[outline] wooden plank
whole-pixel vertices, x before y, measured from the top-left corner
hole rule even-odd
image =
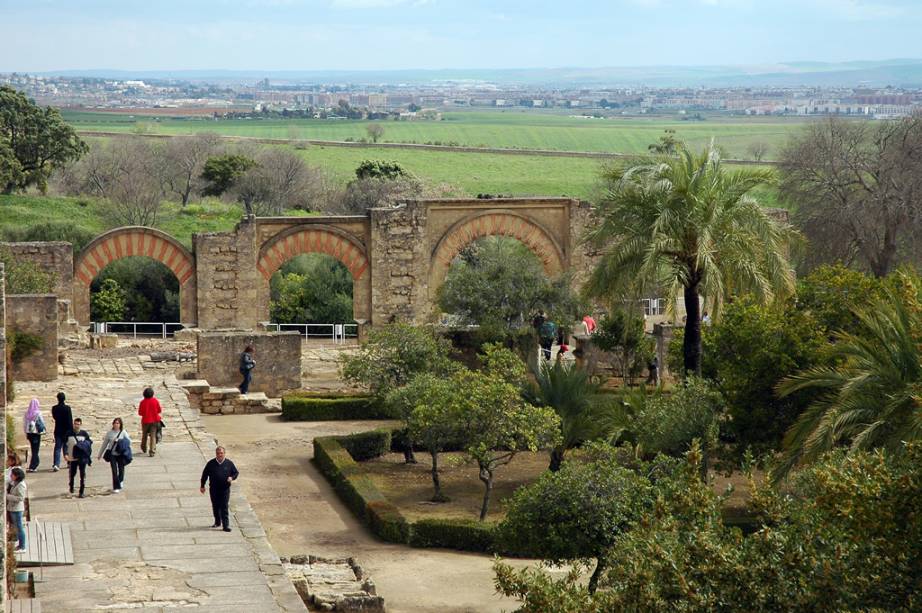
[[[14,599],[9,601],[11,606],[10,611],[13,613],[41,613],[41,603],[36,599]]]
[[[16,558],[20,566],[57,565],[74,564],[74,558],[69,525],[59,522],[34,522],[27,522],[27,552],[17,553]]]

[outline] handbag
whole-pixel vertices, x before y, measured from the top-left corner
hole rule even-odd
[[[104,452],[103,457],[104,461],[108,463],[109,462],[111,462],[112,456],[112,452],[109,448]]]

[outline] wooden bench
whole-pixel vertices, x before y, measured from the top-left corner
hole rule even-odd
[[[26,525],[27,551],[14,554],[19,567],[63,565],[74,564],[72,540],[68,524],[59,522],[29,521]]]

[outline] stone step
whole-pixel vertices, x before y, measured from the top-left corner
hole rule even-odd
[[[184,380],[186,381],[181,381],[179,385],[188,393],[205,393],[209,391],[211,385],[205,380]]]
[[[203,399],[226,399],[239,398],[241,392],[236,388],[232,388],[210,387],[208,391],[203,395]]]
[[[245,394],[241,394],[238,401],[245,402],[255,404],[264,404],[268,403],[268,398],[265,393],[259,392],[252,392]]]

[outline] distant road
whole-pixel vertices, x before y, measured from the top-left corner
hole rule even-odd
[[[639,157],[635,154],[579,151],[566,151],[539,149],[500,148],[400,143],[375,143],[328,140],[302,139],[288,139],[223,135],[217,135],[224,140],[244,141],[262,144],[284,145],[297,143],[310,145],[353,148],[409,149],[446,152],[469,153],[484,153],[513,155],[578,158],[611,159]],[[138,134],[122,132],[96,131],[85,131],[77,129],[80,135],[95,137],[113,137],[140,136],[163,139],[189,135],[181,134],[172,135],[164,134]],[[766,160],[761,161],[736,159],[723,159],[726,164],[777,166],[778,162]]]

